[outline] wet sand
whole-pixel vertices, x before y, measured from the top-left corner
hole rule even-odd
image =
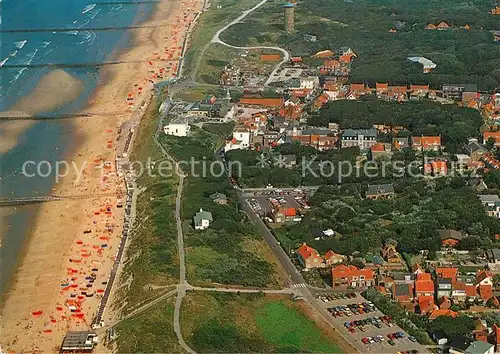
[[[23,117],[29,117],[44,112],[51,111],[63,105],[76,99],[84,89],[84,85],[82,81],[75,77],[60,69],[56,69],[43,76],[40,81],[31,93],[22,98],[8,111],[1,112],[0,115],[4,116]],[[17,145],[19,135],[34,124],[36,122],[29,120],[19,121],[13,120],[0,123],[0,153],[6,153]]]
[[[122,232],[123,208],[116,207],[120,197],[125,191],[122,177],[118,176],[115,169],[116,148],[122,141],[117,142],[118,129],[122,124],[141,112],[140,107],[152,96],[152,83],[170,78],[177,69],[177,63],[188,26],[202,6],[199,0],[175,1],[166,0],[159,4],[148,24],[168,23],[173,25],[154,28],[145,28],[135,31],[135,42],[133,47],[120,55],[119,60],[129,60],[135,62],[106,67],[100,75],[103,79],[85,111],[99,112],[100,116],[73,120],[75,131],[83,142],[71,153],[71,161],[84,172],[81,177],[73,170],[55,186],[54,193],[66,196],[86,196],[88,198],[48,203],[41,206],[12,288],[7,294],[2,313],[1,344],[5,350],[20,352],[56,352],[67,330],[79,330],[88,329],[97,308],[112,266]]]

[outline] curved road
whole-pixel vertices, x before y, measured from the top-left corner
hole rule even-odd
[[[279,51],[283,54],[283,60],[277,64],[275,68],[272,72],[269,77],[266,81],[264,85],[268,86],[272,78],[276,73],[282,65],[290,60],[290,54],[284,49],[280,47],[268,46],[252,46],[246,47],[234,46],[222,41],[220,38],[221,33],[228,29],[231,26],[238,23],[247,16],[251,13],[265,4],[269,0],[263,0],[252,8],[248,10],[243,11],[241,15],[234,20],[217,31],[212,38],[209,44],[215,43],[223,45],[231,48],[244,50],[251,49],[270,49],[274,50]]]

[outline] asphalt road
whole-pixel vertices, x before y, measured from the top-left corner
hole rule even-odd
[[[281,246],[276,240],[263,221],[252,209],[242,195],[238,192],[239,200],[243,208],[243,209],[250,219],[256,226],[266,242],[272,250],[276,256],[286,272],[290,280],[295,284],[299,284],[306,283],[304,279]]]

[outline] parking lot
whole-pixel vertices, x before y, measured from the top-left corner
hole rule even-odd
[[[381,353],[416,352],[423,353],[428,351],[417,342],[410,340],[410,336],[397,325],[393,323],[391,318],[382,313],[378,309],[359,294],[352,293],[349,297],[347,293],[337,294],[326,294],[318,296],[317,300],[330,314],[332,320],[338,324],[338,328],[352,338],[364,348],[363,352]]]
[[[307,203],[308,195],[303,191],[296,190],[298,191],[275,192],[275,191],[264,193],[260,192],[251,197],[247,198],[247,200],[254,211],[256,211],[261,216],[269,214],[274,208],[293,208],[304,211],[310,208],[308,201]]]

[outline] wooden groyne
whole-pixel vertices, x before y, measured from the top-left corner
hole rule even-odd
[[[55,68],[74,68],[95,67],[99,67],[103,66],[123,64],[136,63],[144,63],[146,60],[111,60],[109,61],[96,62],[78,63],[40,63],[25,65],[27,64],[5,64],[0,68],[48,68],[46,67]],[[148,61],[155,62],[166,62],[170,61],[174,62],[178,59],[170,58],[166,58],[164,59],[153,59]]]
[[[89,31],[115,31],[135,29],[148,28],[153,28],[173,26],[177,25],[171,22],[171,24],[165,23],[160,24],[154,24],[146,25],[148,24],[140,25],[125,26],[119,27],[97,27],[81,28],[77,27],[67,28],[31,28],[9,29],[1,29],[0,33],[26,33],[49,32],[57,33],[73,32],[69,34],[78,34],[78,32]]]
[[[102,194],[76,195],[63,196],[59,195],[38,196],[5,198],[0,198],[0,207],[6,207],[26,205],[57,201],[65,200],[69,200],[90,199],[100,197],[114,197],[117,195],[114,193],[106,193]]]
[[[26,116],[0,116],[0,121],[19,120],[44,120],[65,119],[80,118],[102,116],[117,116],[127,114],[128,112],[123,111],[121,112],[85,112],[70,114],[72,113],[64,114],[65,113],[59,114],[44,115]]]

